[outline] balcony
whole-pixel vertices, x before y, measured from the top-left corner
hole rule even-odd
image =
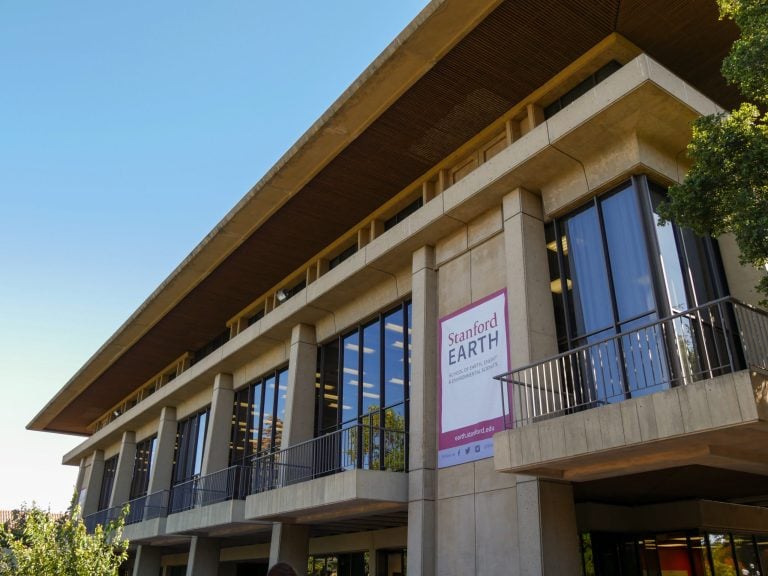
[[[702,464],[768,475],[768,365],[768,314],[727,297],[570,351],[499,376],[506,429],[494,436],[496,470],[576,481],[602,478],[692,464]]]
[[[407,503],[408,492],[407,477],[408,432],[360,424],[356,424],[270,454],[253,459],[250,495],[246,503],[246,518],[274,521],[279,520],[310,522],[323,519],[339,519],[352,514],[364,515],[385,513],[402,509]]]

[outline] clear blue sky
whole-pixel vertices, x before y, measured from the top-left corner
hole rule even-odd
[[[181,0],[114,2],[96,1],[0,0],[0,390],[0,510],[32,501],[56,511],[66,508],[75,483],[76,469],[60,465],[61,456],[80,441],[74,437],[26,431],[24,426],[223,216],[424,6],[427,0],[223,1]]]

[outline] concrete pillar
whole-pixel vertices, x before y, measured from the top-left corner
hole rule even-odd
[[[504,233],[507,268],[507,278],[510,336],[511,367],[522,366],[557,353],[557,338],[551,292],[541,197],[519,187],[505,196],[503,200]]]
[[[121,444],[116,470],[113,488],[110,500],[109,507],[121,506],[129,500],[130,494],[130,490],[136,454],[136,443],[134,431],[125,431],[123,434]]]
[[[203,476],[228,468],[229,460],[229,444],[231,437],[232,416],[234,399],[233,379],[232,374],[220,373],[215,376],[214,382],[211,407],[207,427],[201,472]]]
[[[408,573],[414,576],[434,576],[436,564],[435,475],[437,451],[436,441],[437,387],[437,277],[434,248],[430,246],[425,246],[414,252],[412,260],[412,339],[409,427],[409,495],[408,518]]]
[[[88,461],[84,484],[85,495],[82,500],[82,516],[85,517],[98,511],[98,507],[102,480],[104,471],[104,452],[101,450],[96,450],[88,457]]]
[[[314,326],[299,324],[293,327],[291,338],[291,345],[289,355],[289,368],[285,416],[283,426],[281,448],[286,448],[290,446],[312,438],[314,434],[315,383],[317,366],[317,347],[315,330]]]
[[[580,574],[581,566],[578,533],[572,486],[568,483],[518,476],[517,488],[518,502],[519,552],[519,569],[516,573],[524,576]]]
[[[291,565],[299,574],[303,574],[306,570],[309,547],[309,525],[285,524],[277,522],[273,524],[270,550],[269,567],[279,562],[285,562]]]
[[[161,549],[157,547],[153,547],[148,545],[138,545],[134,561],[133,576],[158,576],[162,567],[161,564]]]
[[[167,406],[162,409],[159,421],[154,460],[151,464],[150,477],[148,485],[148,494],[153,494],[160,491],[170,489],[174,452],[177,430],[176,408]]]
[[[188,558],[186,576],[217,576],[219,568],[220,545],[218,540],[200,536],[193,536],[190,545],[190,549]]]
[[[542,203],[540,197],[521,187],[504,196],[503,202],[504,231],[509,315],[511,368],[522,366],[557,353],[557,338],[551,292]],[[511,572],[522,576],[548,574],[578,574],[580,570],[578,535],[572,489],[569,484],[547,481],[520,475],[516,482],[518,553]]]

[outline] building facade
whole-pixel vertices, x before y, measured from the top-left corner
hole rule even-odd
[[[715,2],[434,0],[178,267],[30,423],[30,428],[84,435],[83,443],[64,456],[64,464],[79,466],[77,489],[87,524],[107,523],[129,502],[126,533],[132,544],[128,571],[138,575],[258,575],[279,560],[315,575],[618,574],[758,575],[768,570],[768,320],[752,290],[761,272],[740,266],[733,238],[706,239],[659,219],[657,210],[668,186],[683,179],[691,120],[731,105],[736,97],[719,75],[719,64],[737,33],[731,23],[718,21]]]

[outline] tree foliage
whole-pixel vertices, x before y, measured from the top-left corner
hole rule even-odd
[[[98,525],[93,533],[88,533],[81,517],[79,507],[74,507],[59,519],[32,505],[31,509],[23,506],[11,521],[0,527],[0,576],[117,576],[119,567],[127,557],[127,542],[121,538],[126,509],[117,520],[105,527]]]
[[[744,99],[739,107],[729,112],[701,117],[694,122],[692,140],[688,147],[688,155],[693,164],[683,183],[670,188],[668,201],[661,208],[662,215],[694,230],[699,234],[716,236],[733,232],[740,249],[742,263],[764,268],[768,263],[768,117],[765,111],[768,106],[768,0],[718,0],[721,17],[733,19],[742,32],[723,63],[722,72],[727,80],[738,87]],[[763,277],[757,288],[763,295],[768,296],[768,277]]]

